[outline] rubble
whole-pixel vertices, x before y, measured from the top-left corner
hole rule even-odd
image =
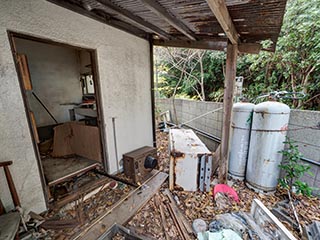
[[[208,224],[214,220],[218,214],[237,212],[250,212],[251,204],[254,199],[259,199],[268,209],[272,209],[277,203],[287,199],[287,191],[280,188],[273,194],[262,194],[249,190],[242,181],[237,180],[233,180],[232,188],[237,192],[239,199],[238,203],[234,202],[225,209],[221,210],[215,204],[212,193],[177,191],[171,191],[173,197],[178,199],[180,204],[176,204],[180,210],[185,216],[191,226],[193,221],[198,218],[203,219]],[[158,239],[166,239],[161,224],[161,216],[157,206],[152,198],[129,222],[127,226],[135,227],[138,231],[154,237]],[[300,223],[304,226],[312,223],[312,221],[320,221],[320,200],[316,197],[310,198],[300,195],[294,195],[296,209],[299,215]],[[159,168],[168,172],[169,168],[168,137],[168,133],[157,132],[157,141],[159,161]],[[183,239],[178,236],[178,231],[168,213],[165,212],[166,220],[169,230],[167,231],[171,239]],[[291,225],[282,220],[283,225],[289,229],[295,237],[299,239],[298,231]],[[165,181],[160,192],[169,187]],[[292,212],[288,209],[289,213],[294,220]],[[195,238],[192,234],[191,237]]]
[[[252,218],[248,217],[253,199],[258,199],[269,209],[275,208],[278,204],[287,199],[287,191],[279,188],[273,195],[266,195],[249,190],[242,181],[236,180],[229,180],[228,184],[238,195],[238,201],[229,201],[230,199],[224,195],[228,203],[222,208],[218,206],[212,192],[205,192],[169,191],[168,181],[164,182],[158,194],[154,195],[144,207],[138,211],[135,216],[124,226],[133,233],[151,239],[175,239],[179,240],[190,239],[195,239],[196,235],[191,226],[195,219],[200,219],[209,225],[209,230],[215,229],[216,234],[225,227],[221,222],[224,214],[231,214],[235,218],[234,212],[238,212],[241,217],[247,221],[247,224],[255,228],[256,223]],[[56,208],[41,216],[31,213],[31,219],[27,224],[28,228],[34,226],[32,237],[44,239],[69,239],[77,233],[81,232],[89,225],[135,188],[135,187],[105,176],[108,180],[95,193],[89,196],[82,195],[80,199],[61,208]],[[294,195],[294,203],[299,216],[301,225],[305,226],[310,224],[314,221],[320,221],[320,202],[318,198],[309,198],[299,195]],[[157,136],[158,146],[158,150],[159,170],[169,173],[169,159],[167,133],[158,132]],[[285,226],[298,238],[298,232],[294,225],[280,219]],[[293,219],[293,214],[290,208],[285,208],[287,215]],[[124,179],[124,181],[131,181],[122,174],[118,174],[117,179]],[[86,179],[78,179],[77,184],[82,185],[86,184]],[[116,234],[113,239],[122,239],[121,234]],[[255,236],[252,232],[246,232],[247,236]],[[72,189],[76,186],[64,186],[68,189]],[[93,176],[89,173],[90,180]],[[242,229],[238,228],[238,233]],[[260,231],[256,228],[255,232]]]

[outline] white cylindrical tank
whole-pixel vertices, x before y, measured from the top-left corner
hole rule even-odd
[[[240,102],[234,104],[233,107],[232,127],[230,148],[229,161],[229,173],[231,177],[238,179],[243,180],[245,176],[249,144],[250,130],[252,117],[252,113],[255,105],[251,103]]]
[[[253,116],[250,140],[248,159],[246,171],[246,182],[247,186],[257,191],[266,192],[274,191],[277,185],[280,171],[279,166],[282,160],[282,154],[278,152],[284,149],[284,142],[286,137],[290,112],[290,108],[285,104],[274,101],[266,101],[255,106]]]

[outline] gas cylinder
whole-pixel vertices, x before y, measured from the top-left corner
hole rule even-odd
[[[284,149],[285,144],[284,143],[286,137],[290,112],[290,108],[285,104],[274,101],[268,101],[256,105],[254,108],[251,131],[250,140],[248,159],[246,170],[246,183],[248,187],[260,192],[271,192],[276,190],[280,171],[279,165],[282,160],[282,153],[279,152]]]
[[[253,110],[255,105],[251,103],[240,102],[233,105],[233,110],[231,140],[229,159],[229,175],[233,178],[243,180],[245,176],[246,168],[248,153],[250,132],[252,116]]]

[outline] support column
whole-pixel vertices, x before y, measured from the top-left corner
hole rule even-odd
[[[219,168],[219,183],[226,183],[227,179],[228,166],[229,146],[229,142],[231,126],[231,122],[233,101],[234,89],[236,73],[236,67],[238,47],[239,46],[228,43],[227,49],[226,72],[225,80],[224,85],[223,116],[223,123],[222,136],[220,157]]]

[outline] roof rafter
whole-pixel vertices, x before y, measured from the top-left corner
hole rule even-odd
[[[94,0],[97,2],[110,9],[123,17],[128,20],[138,25],[148,29],[152,32],[164,38],[165,39],[171,39],[172,37],[167,33],[161,29],[154,25],[146,21],[140,17],[135,15],[129,11],[118,6],[114,4],[109,0]]]
[[[204,40],[194,41],[172,40],[158,40],[154,39],[153,42],[154,45],[159,46],[171,47],[186,48],[206,49],[211,50],[225,51],[227,47],[227,43],[228,43],[227,39]],[[261,45],[258,43],[241,43],[238,45],[238,49],[239,53],[241,53],[258,54],[261,49]]]
[[[179,20],[175,17],[174,17],[170,14],[168,12],[165,8],[156,1],[154,0],[139,0],[142,2],[146,5],[146,7],[169,23],[172,26],[182,33],[190,39],[193,40],[197,40],[197,38],[195,34],[185,25]]]
[[[109,25],[122,30],[129,33],[143,38],[147,38],[147,33],[139,28],[138,28],[123,21],[118,20],[113,18],[113,17],[106,13],[105,12],[105,17],[98,16],[94,11],[88,11],[81,7],[77,5],[69,3],[69,2],[62,0],[46,0],[48,1],[55,4],[65,8],[83,15],[89,17],[98,21]]]
[[[220,25],[224,31],[226,35],[232,44],[238,44],[239,40],[239,37],[235,27],[232,21],[225,2],[224,0],[206,0],[211,10],[218,21]]]

